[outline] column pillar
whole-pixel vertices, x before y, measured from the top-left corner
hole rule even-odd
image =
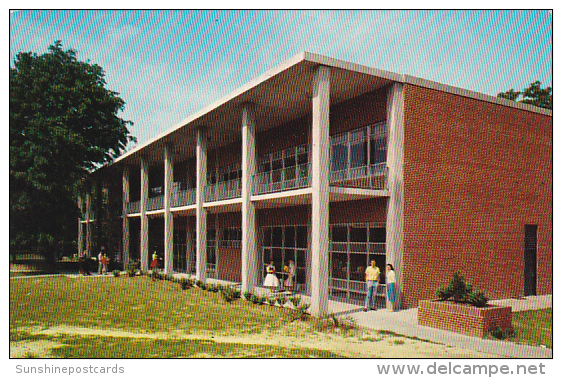
[[[148,163],[145,157],[141,157],[140,172],[140,258],[141,260],[140,269],[145,271],[148,270],[148,259],[149,253],[148,249],[149,243],[149,221],[146,213],[148,200],[149,179],[148,175],[149,169]]]
[[[207,215],[206,210],[203,206],[204,200],[204,191],[206,183],[207,167],[207,134],[205,129],[199,128],[197,132],[196,161],[196,279],[205,281],[207,277],[206,273],[207,269]]]
[[[241,164],[242,172],[242,237],[241,264],[242,292],[250,291],[258,284],[258,254],[256,238],[257,227],[256,226],[256,216],[255,205],[251,201],[253,176],[255,175],[257,163],[256,153],[255,130],[255,113],[253,104],[245,104],[242,109],[242,160]]]
[[[389,88],[387,98],[387,130],[388,140],[387,157],[388,175],[387,179],[389,195],[387,202],[386,227],[386,261],[394,266],[396,275],[395,306],[396,309],[401,309],[403,265],[403,154],[404,123],[403,121],[404,103],[404,84],[396,82]],[[387,308],[391,307],[387,300]]]
[[[127,206],[130,200],[130,171],[128,166],[125,166],[123,170],[122,185],[122,218],[123,222],[122,227],[122,259],[123,267],[125,270],[129,262],[130,244],[130,239],[129,220],[127,214]]]
[[[311,244],[311,303],[310,310],[312,315],[319,316],[328,314],[329,243],[329,163],[330,159],[329,128],[330,82],[330,71],[328,66],[318,66],[315,72],[313,82],[312,115],[312,146],[311,150],[312,166],[312,200],[311,223],[312,227]]]
[[[193,237],[192,226],[190,223],[189,217],[187,217],[186,224],[187,222],[186,229],[186,273],[190,274],[190,275],[194,273],[192,269],[191,269],[193,262],[193,256],[192,252],[194,248],[195,242],[196,242]]]
[[[164,146],[164,273],[168,274],[172,274],[173,270],[173,234],[174,230],[173,221],[173,216],[171,212],[171,201],[173,178],[173,147],[170,143]]]

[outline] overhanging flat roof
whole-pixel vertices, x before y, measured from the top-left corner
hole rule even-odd
[[[208,127],[208,149],[213,150],[240,138],[241,118],[241,109],[244,103],[249,102],[255,104],[256,132],[258,133],[310,114],[314,68],[320,65],[330,66],[330,103],[334,105],[384,87],[393,82],[400,82],[434,89],[467,97],[551,116],[553,112],[549,110],[434,82],[427,80],[382,70],[307,52],[302,52],[182,121],[154,138],[115,159],[110,165],[120,164],[140,164],[140,157],[144,156],[148,161],[162,161],[164,144],[173,143],[175,153],[184,156],[194,156],[195,152],[196,130],[201,127]]]

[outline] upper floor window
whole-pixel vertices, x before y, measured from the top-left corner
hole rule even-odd
[[[331,137],[331,171],[336,173],[343,179],[359,174],[364,175],[372,170],[366,168],[386,163],[387,140],[386,133],[386,124],[383,122],[347,132]]]

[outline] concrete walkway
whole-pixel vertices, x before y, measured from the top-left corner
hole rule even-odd
[[[448,331],[417,325],[417,308],[409,309],[395,312],[391,312],[385,309],[364,312],[362,307],[353,306],[353,309],[337,302],[330,302],[330,310],[340,318],[350,317],[358,326],[375,330],[386,330],[411,337],[416,337],[421,339],[456,347],[498,355],[503,357],[524,358],[552,358],[552,350],[545,347],[537,347],[517,344],[510,342],[472,337]],[[514,312],[552,307],[552,295],[544,295],[515,299],[495,300],[489,302],[493,304],[511,305]]]

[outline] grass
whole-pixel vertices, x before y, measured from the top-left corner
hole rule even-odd
[[[152,281],[147,277],[70,278],[63,276],[11,280],[10,285],[10,343],[49,344],[51,349],[47,357],[78,358],[124,358],[215,357],[311,357],[332,358],[341,356],[326,350],[297,346],[281,346],[264,343],[251,344],[233,341],[221,342],[209,339],[217,336],[231,337],[235,341],[239,335],[251,336],[278,332],[292,320],[293,311],[275,306],[257,305],[241,300],[226,303],[220,294],[195,288],[183,290],[179,284],[169,281]],[[44,334],[40,331],[62,326],[70,332],[61,334]],[[110,330],[110,335],[80,334],[80,328],[91,331]],[[26,352],[25,357],[42,357],[38,352]],[[122,335],[123,331],[135,335]]]
[[[526,311],[513,313],[512,318],[512,323],[515,333],[509,340],[515,342],[538,346],[542,345],[552,349],[552,338],[553,334],[552,327],[552,308],[548,308],[546,309]]]
[[[51,357],[58,358],[118,358],[122,359],[143,357],[144,358],[191,358],[204,357],[227,358],[337,358],[342,356],[328,351],[308,348],[291,348],[268,345],[259,345],[240,343],[222,343],[211,340],[145,339],[141,339],[118,337],[102,337],[58,336],[54,337],[31,335],[23,333],[11,337],[11,341],[45,341],[54,342],[61,345],[51,349]],[[39,356],[29,352],[23,358],[33,358]]]
[[[12,281],[10,287],[10,327],[33,326],[39,325],[50,326],[64,324],[70,326],[105,328],[117,328],[123,330],[155,332],[183,331],[188,333],[192,332],[209,331],[234,334],[247,333],[257,333],[270,329],[277,329],[290,318],[290,311],[272,306],[256,306],[244,301],[239,300],[229,303],[223,301],[220,294],[193,288],[183,291],[179,284],[168,281],[160,281],[152,282],[148,277],[115,277],[82,279],[60,277],[39,277]]]

